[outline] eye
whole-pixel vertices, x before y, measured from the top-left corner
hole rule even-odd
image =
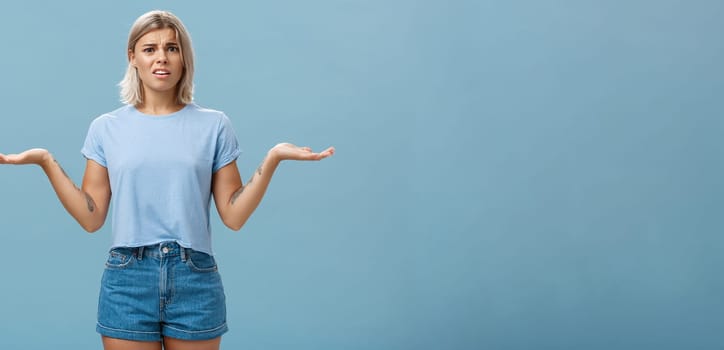
[[[179,52],[179,48],[175,46],[171,46],[167,49],[171,52]]]
[[[154,49],[150,47],[147,47],[142,50],[142,51],[146,53],[151,53],[155,50]]]

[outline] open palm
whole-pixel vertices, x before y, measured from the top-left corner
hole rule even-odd
[[[27,164],[40,164],[49,157],[49,152],[45,149],[37,148],[33,148],[35,149],[30,149],[18,154],[4,154],[0,153],[0,164],[12,164],[16,165]]]
[[[320,160],[328,157],[334,154],[335,150],[334,147],[330,147],[321,152],[313,152],[310,147],[301,147],[288,143],[280,143],[273,147],[271,151],[279,160]]]

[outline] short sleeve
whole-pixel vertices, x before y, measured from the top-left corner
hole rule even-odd
[[[225,114],[222,114],[221,120],[218,132],[212,171],[215,172],[238,158],[241,153],[236,135],[230,120]]]
[[[100,118],[97,118],[92,122],[90,126],[83,146],[81,152],[85,158],[92,160],[103,166],[107,168],[107,165],[102,143],[99,141],[103,139],[100,134],[100,130],[99,126],[100,122]]]

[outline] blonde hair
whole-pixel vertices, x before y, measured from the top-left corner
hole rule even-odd
[[[177,84],[176,90],[176,98],[178,103],[185,104],[192,102],[193,96],[194,56],[190,36],[180,19],[168,11],[155,10],[146,13],[142,15],[136,20],[131,28],[128,39],[127,52],[129,56],[129,60],[125,76],[119,84],[121,99],[123,103],[135,105],[142,103],[144,95],[143,86],[137,70],[130,62],[130,55],[135,49],[136,44],[141,37],[153,30],[170,28],[175,30],[176,35],[176,39],[179,43],[182,58],[183,70],[181,78]]]

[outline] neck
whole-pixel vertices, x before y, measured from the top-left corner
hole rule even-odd
[[[178,103],[175,98],[175,94],[173,91],[169,93],[148,93],[144,94],[143,102],[135,106],[140,112],[151,115],[167,115],[178,111],[184,107],[184,104]]]

